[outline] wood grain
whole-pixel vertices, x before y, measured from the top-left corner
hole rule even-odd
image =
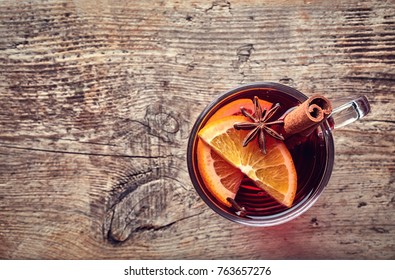
[[[395,119],[393,113],[395,99],[395,3],[391,1],[239,1],[86,1],[78,0],[20,1],[2,0],[0,4],[0,258],[7,259],[247,259],[395,259],[395,144]],[[272,81],[290,85],[307,94],[322,93],[333,99],[363,94],[371,101],[372,112],[363,120],[334,132],[336,144],[336,163],[330,183],[314,207],[294,221],[272,228],[252,228],[234,224],[218,216],[201,201],[190,182],[186,164],[186,147],[190,130],[202,109],[218,94],[237,85],[256,81]]]

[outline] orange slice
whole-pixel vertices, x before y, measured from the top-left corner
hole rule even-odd
[[[248,99],[244,98],[242,99],[238,99],[227,104],[222,107],[215,112],[212,117],[208,120],[207,124],[211,122],[222,118],[226,116],[237,115],[241,115],[240,107],[244,107],[248,112],[253,113],[254,109],[254,105],[253,104],[252,99]],[[259,99],[259,102],[262,108],[262,109],[266,109],[269,110],[273,104],[269,102],[264,100]]]
[[[280,203],[288,207],[292,206],[297,187],[297,175],[293,161],[288,149],[284,143],[269,136],[266,137],[266,142],[267,154],[263,154],[260,150],[256,138],[244,148],[241,144],[249,131],[241,130],[237,130],[233,128],[234,123],[249,121],[245,116],[228,116],[211,122],[202,129],[199,133],[199,137],[215,151],[219,155],[232,165],[240,170],[244,174],[254,181],[256,185],[264,190],[276,200]]]
[[[211,147],[199,139],[200,140],[197,145],[197,159],[199,172],[206,187],[216,199],[225,205],[230,207],[231,205],[227,199],[228,197],[234,199],[239,188],[244,175],[240,170],[231,165],[210,148]]]
[[[199,172],[206,187],[215,198],[226,206],[230,207],[231,205],[227,199],[228,197],[234,199],[239,188],[244,175],[240,170],[229,163],[212,150],[209,146],[200,139],[199,138],[197,145],[197,163]],[[206,125],[217,120],[228,116],[241,114],[240,107],[243,107],[252,114],[253,110],[253,103],[251,99],[238,99],[227,104],[214,113],[207,122]],[[260,104],[263,108],[270,109],[272,103],[263,100],[259,100]]]

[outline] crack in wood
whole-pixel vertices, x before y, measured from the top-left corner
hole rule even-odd
[[[250,67],[250,60],[252,53],[253,50],[255,50],[253,44],[246,44],[241,46],[237,49],[236,54],[237,60],[233,61],[232,65],[234,69],[239,71],[239,73],[242,77],[240,83],[243,83],[247,75],[245,73],[245,69],[246,65]]]
[[[395,120],[381,119],[369,119],[369,118],[364,121],[369,122],[379,122],[388,123],[395,124]]]
[[[149,156],[143,155],[137,155],[115,154],[96,153],[88,152],[80,152],[72,151],[56,150],[44,149],[28,147],[24,147],[11,145],[5,145],[0,143],[0,147],[23,150],[40,152],[57,153],[61,154],[80,155],[90,156],[111,157],[127,158],[152,159],[157,159],[161,158],[163,159],[168,158],[173,156],[172,154],[164,155]]]
[[[375,232],[380,234],[389,233],[390,231],[382,227],[372,227],[368,229],[371,229],[369,230],[375,231]]]
[[[237,50],[236,56],[237,54],[237,60],[236,64],[237,68],[241,68],[239,67],[250,61],[250,58],[252,54],[252,51],[255,50],[253,44],[247,44],[240,46]]]
[[[214,9],[215,7],[228,8],[229,13],[232,14],[232,10],[231,3],[230,1],[221,0],[217,0],[217,1],[212,2],[211,6],[205,10],[206,13]]]
[[[103,146],[110,146],[114,147],[118,145],[107,143],[103,143],[91,141],[83,141],[76,139],[59,138],[59,139],[56,140],[64,141],[77,142],[83,144],[89,144]]]
[[[192,215],[181,218],[164,225],[158,226],[152,224],[146,225],[141,226],[135,229],[134,232],[152,231],[156,231],[165,230],[169,228],[179,222],[195,217],[204,213],[204,211],[197,213]]]

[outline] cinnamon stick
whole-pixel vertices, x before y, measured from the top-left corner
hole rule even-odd
[[[321,95],[316,94],[309,98],[295,109],[285,116],[284,121],[284,132],[283,134],[286,139],[291,136],[297,134],[303,136],[307,136],[313,132],[332,112],[332,107],[331,103],[328,99]]]

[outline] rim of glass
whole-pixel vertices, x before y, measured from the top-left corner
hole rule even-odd
[[[293,206],[288,210],[274,215],[264,216],[254,219],[242,217],[224,211],[220,205],[208,198],[202,187],[196,172],[197,168],[194,168],[193,152],[196,145],[197,133],[206,119],[208,113],[218,104],[240,92],[251,89],[273,89],[288,94],[293,97],[302,102],[308,98],[308,97],[299,91],[291,87],[281,84],[273,82],[256,82],[254,83],[244,84],[231,89],[215,97],[199,115],[190,133],[187,149],[187,160],[188,170],[193,186],[203,200],[210,208],[223,217],[231,221],[241,224],[251,226],[261,226],[261,227],[278,225],[294,219],[302,214],[310,208],[317,200],[329,181],[333,169],[334,159],[334,143],[329,124],[325,121],[321,126],[325,143],[325,147],[327,156],[327,160],[324,168],[324,172],[318,186],[308,199],[304,199],[297,204]]]

